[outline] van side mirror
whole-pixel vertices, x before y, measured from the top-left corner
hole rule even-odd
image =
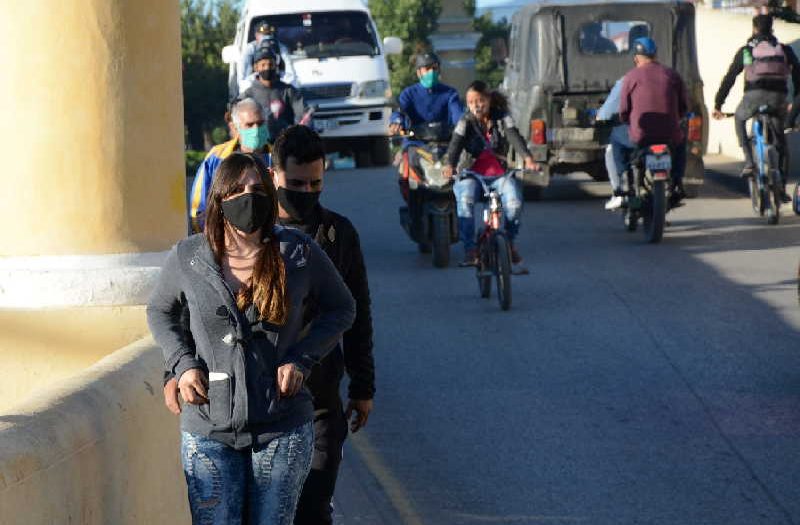
[[[384,52],[388,55],[397,55],[402,54],[403,47],[403,43],[401,39],[397,37],[392,36],[388,36],[383,39]]]
[[[236,63],[239,58],[239,54],[236,46],[232,45],[228,45],[223,48],[221,55],[223,63],[228,64]]]

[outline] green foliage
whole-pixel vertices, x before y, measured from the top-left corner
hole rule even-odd
[[[508,41],[510,29],[510,24],[503,18],[496,22],[492,20],[490,13],[486,13],[480,17],[474,19],[474,29],[482,34],[476,50],[476,74],[477,78],[486,82],[490,87],[496,87],[502,82],[504,75],[504,63],[497,60],[498,57],[493,57],[492,48],[493,44],[508,47]]]
[[[441,11],[441,0],[369,0],[369,8],[382,36],[395,36],[401,38],[404,44],[402,55],[388,57],[392,91],[397,95],[406,87],[417,82],[413,61],[414,55],[430,48],[429,36],[436,31],[438,18]]]
[[[196,149],[205,149],[211,141],[211,130],[224,124],[223,117],[228,99],[228,66],[221,61],[221,49],[233,41],[239,16],[239,0],[181,0],[182,52],[184,107],[184,118],[188,133],[187,141],[189,147]]]
[[[205,157],[206,153],[203,151],[185,150],[185,161],[186,171],[187,177],[193,177],[196,173],[198,168],[203,161]]]

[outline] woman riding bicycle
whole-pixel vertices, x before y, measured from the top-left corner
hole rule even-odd
[[[527,273],[522,266],[522,260],[513,242],[519,230],[523,199],[521,186],[514,177],[503,177],[508,171],[507,158],[509,147],[513,147],[517,154],[523,156],[525,169],[539,169],[508,111],[506,98],[499,93],[490,90],[484,81],[474,81],[466,90],[466,103],[469,110],[461,118],[454,129],[447,153],[447,164],[442,172],[450,179],[457,169],[462,152],[466,151],[470,156],[471,165],[468,169],[483,176],[487,185],[500,193],[507,226],[507,233],[510,240],[514,273]],[[474,266],[477,262],[477,255],[475,235],[474,209],[476,198],[481,195],[478,182],[470,177],[455,182],[454,191],[456,200],[460,239],[464,245],[465,258],[460,266]]]

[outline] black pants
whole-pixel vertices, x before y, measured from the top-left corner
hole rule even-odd
[[[294,525],[325,525],[333,523],[331,502],[334,494],[338,471],[342,458],[342,448],[348,431],[341,401],[338,397],[334,400],[329,400],[328,404],[330,408],[323,409],[316,407],[314,423],[315,437],[315,444],[311,470],[305,482],[300,496],[294,521]]]

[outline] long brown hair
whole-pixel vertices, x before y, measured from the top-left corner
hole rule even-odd
[[[237,294],[237,305],[242,311],[251,304],[255,305],[261,319],[277,325],[284,325],[288,316],[288,303],[286,291],[286,270],[280,253],[279,242],[274,237],[273,231],[277,218],[278,203],[277,192],[267,167],[261,158],[257,155],[241,153],[232,153],[218,166],[208,198],[207,213],[204,232],[217,263],[221,265],[222,258],[226,251],[225,236],[225,227],[232,228],[225,221],[221,206],[223,199],[241,191],[239,182],[246,169],[254,169],[258,172],[268,197],[272,201],[271,212],[261,229],[262,240],[264,247],[257,256],[251,277],[243,285]]]

